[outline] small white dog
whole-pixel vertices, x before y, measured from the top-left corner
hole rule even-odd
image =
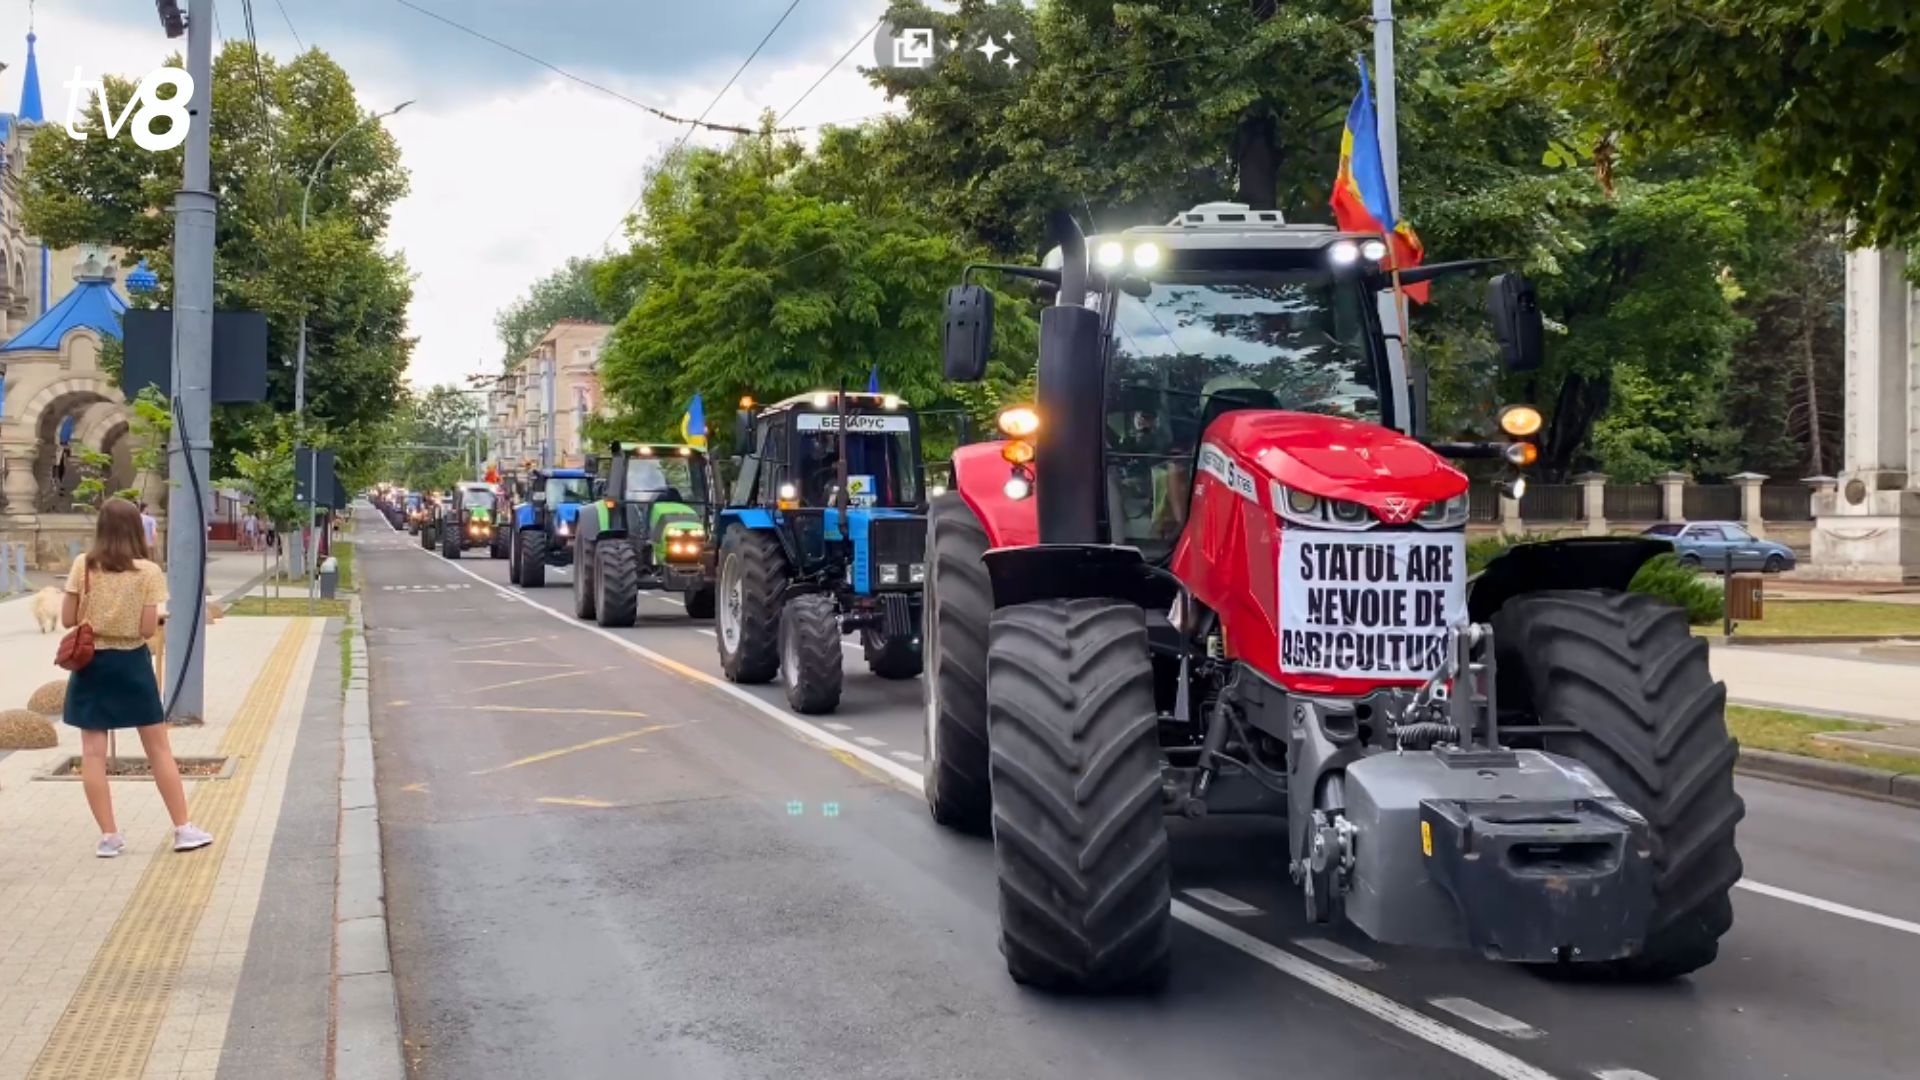
[[[64,590],[53,585],[40,590],[36,595],[33,604],[33,613],[43,634],[52,633],[59,627],[64,599]]]

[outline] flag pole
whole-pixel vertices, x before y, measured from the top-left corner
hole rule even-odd
[[[1394,53],[1394,16],[1392,0],[1372,0],[1374,53],[1376,136],[1393,216],[1401,216],[1397,136],[1397,104]],[[1408,400],[1396,402],[1398,417],[1412,435],[1424,434],[1426,426],[1426,371],[1416,363],[1408,346],[1406,301],[1396,266],[1391,297],[1380,297],[1382,323],[1398,326],[1398,336],[1386,343],[1390,361],[1402,364],[1407,374]],[[1382,222],[1393,230],[1395,221]],[[1390,315],[1385,309],[1389,303],[1393,309]]]

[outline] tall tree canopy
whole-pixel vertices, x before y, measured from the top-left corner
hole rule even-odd
[[[407,191],[408,179],[390,134],[374,124],[340,141],[314,181],[305,231],[298,222],[305,183],[328,146],[363,120],[348,75],[327,55],[314,48],[281,65],[264,54],[257,59],[266,94],[264,106],[252,50],[244,42],[228,42],[214,61],[212,175],[219,206],[216,222],[216,306],[223,310],[263,310],[269,321],[269,399],[263,407],[222,407],[214,418],[217,468],[224,473],[235,452],[266,446],[264,418],[293,409],[297,332],[304,312],[308,326],[307,400],[310,419],[331,431],[345,474],[356,475],[378,458],[379,433],[399,398],[411,346],[404,319],[412,291],[404,261],[381,248],[392,204]],[[124,138],[73,140],[56,124],[36,133],[28,158],[25,222],[27,230],[55,247],[90,242],[124,248],[129,263],[145,258],[162,282],[156,302],[170,304],[173,192],[178,188],[183,149],[153,155]],[[111,76],[106,84],[116,106],[130,98],[134,84]]]
[[[495,316],[495,327],[503,347],[503,364],[510,365],[525,357],[539,341],[542,333],[560,320],[569,318],[611,323],[616,322],[630,309],[633,297],[616,288],[603,296],[600,285],[602,263],[595,259],[576,256],[532,285],[525,294]]]

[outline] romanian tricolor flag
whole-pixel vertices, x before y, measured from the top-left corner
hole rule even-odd
[[[682,441],[688,445],[704,450],[707,448],[707,433],[702,396],[697,391],[681,421],[681,431]]]
[[[1339,228],[1344,231],[1382,233],[1390,247],[1389,269],[1406,270],[1421,264],[1424,251],[1412,227],[1399,217],[1392,206],[1379,143],[1376,117],[1365,60],[1358,59],[1360,88],[1350,108],[1342,138],[1338,175],[1330,202]],[[1423,304],[1428,298],[1428,283],[1407,285],[1403,291],[1411,298]]]

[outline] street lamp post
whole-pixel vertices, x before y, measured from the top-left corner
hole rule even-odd
[[[334,150],[352,134],[382,119],[395,115],[415,102],[410,99],[385,112],[369,116],[344,132],[329,145],[317,161],[311,171],[303,194],[299,227],[302,235],[307,225],[308,211],[312,189],[323,166]],[[295,404],[296,427],[303,426],[305,395],[304,389],[307,346],[307,317],[304,309],[299,329],[296,369]]]

